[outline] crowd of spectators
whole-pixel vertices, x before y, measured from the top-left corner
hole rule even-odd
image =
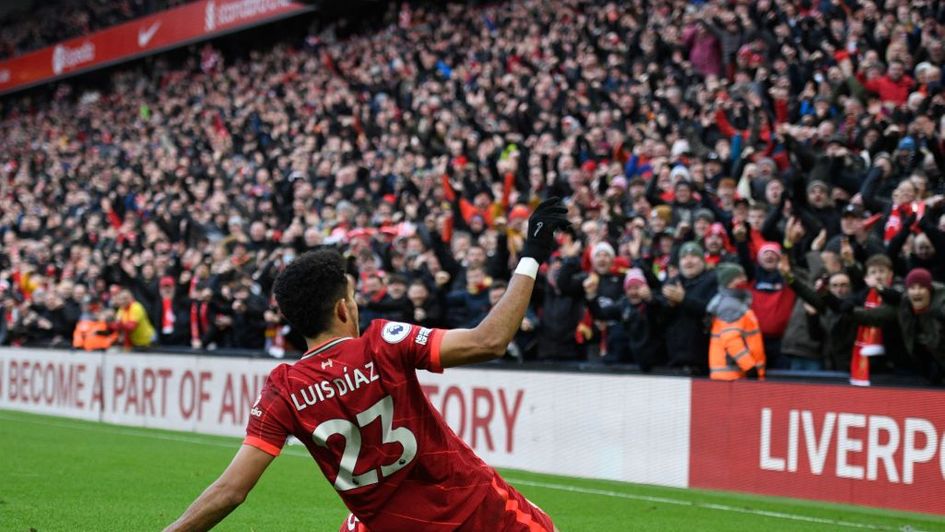
[[[6,12],[0,19],[0,60],[30,52],[65,40],[83,35],[156,12],[181,5],[194,0],[91,0],[79,2],[67,0],[53,0],[51,1],[35,1],[26,7]]]
[[[583,0],[521,0],[484,7],[394,5],[385,26],[338,41],[328,31],[231,58],[206,45],[180,65],[160,59],[148,68],[115,72],[108,91],[75,93],[64,84],[52,99],[8,101],[1,142],[2,338],[7,344],[69,345],[77,321],[96,343],[106,338],[119,344],[264,349],[276,355],[305,346],[282,322],[268,294],[280,267],[307,250],[332,245],[344,253],[357,280],[363,325],[377,317],[452,328],[476,324],[501,295],[522,245],[529,210],[544,197],[564,196],[574,225],[539,278],[533,304],[509,353],[510,358],[636,364],[644,371],[665,366],[685,374],[708,375],[712,323],[755,315],[762,339],[749,342],[767,368],[847,370],[858,384],[879,373],[913,375],[940,384],[945,370],[945,247],[943,46],[945,5],[919,1],[595,2]],[[719,370],[739,375],[739,352],[722,352]]]

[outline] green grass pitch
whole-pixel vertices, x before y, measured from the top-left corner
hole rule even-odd
[[[175,519],[198,494],[223,470],[239,445],[239,439],[124,427],[0,410],[0,530],[28,531],[75,530],[158,530]],[[625,530],[658,531],[729,531],[945,530],[945,520],[936,517],[857,507],[814,503],[797,500],[657,487],[502,470],[506,479],[549,513],[562,531],[602,531]],[[290,446],[271,466],[244,504],[219,525],[218,530],[337,531],[348,511],[301,446]]]

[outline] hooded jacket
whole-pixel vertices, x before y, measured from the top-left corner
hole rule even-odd
[[[751,308],[752,294],[745,290],[736,290],[721,288],[716,296],[710,301],[707,310],[713,318],[709,351],[710,378],[714,380],[737,380],[755,372],[759,379],[763,379],[765,372],[765,351],[757,318]]]

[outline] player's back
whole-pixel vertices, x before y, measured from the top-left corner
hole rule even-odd
[[[303,442],[353,513],[372,530],[454,529],[477,507],[492,482],[493,471],[452,432],[423,394],[414,369],[421,368],[440,371],[439,344],[443,331],[378,320],[359,338],[337,338],[309,351],[300,361],[273,369],[253,416],[260,419],[258,439],[273,441],[273,421]],[[252,444],[254,422],[250,423],[247,442]]]

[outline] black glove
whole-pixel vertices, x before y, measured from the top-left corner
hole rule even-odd
[[[558,197],[552,197],[542,202],[531,215],[528,221],[527,237],[522,254],[523,257],[530,257],[541,263],[546,261],[557,246],[554,236],[555,230],[564,228],[568,226],[567,211]]]

